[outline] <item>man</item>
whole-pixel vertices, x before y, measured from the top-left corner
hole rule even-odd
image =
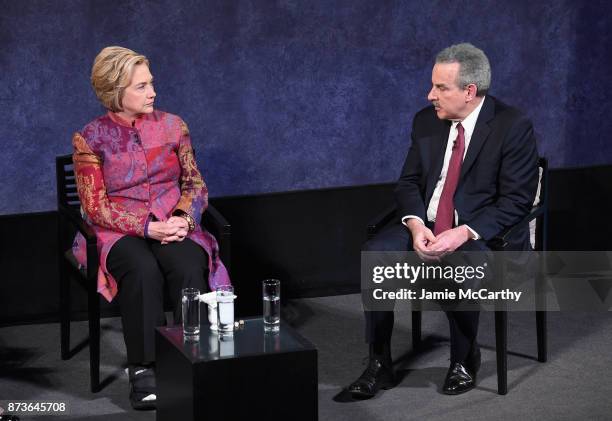
[[[538,176],[536,143],[531,122],[519,111],[486,94],[490,85],[490,64],[484,52],[469,43],[449,46],[437,55],[432,73],[432,88],[427,97],[432,105],[418,112],[413,121],[411,146],[395,191],[396,200],[401,221],[383,230],[363,247],[367,251],[414,251],[423,261],[430,262],[455,251],[488,251],[487,242],[503,230],[521,220],[530,210],[536,193]],[[475,311],[446,312],[450,327],[451,363],[443,387],[445,394],[460,394],[473,389],[480,364],[480,352],[477,342],[479,312]],[[370,346],[369,366],[348,389],[355,398],[371,398],[381,389],[393,387],[395,382],[390,353],[390,342],[394,319],[393,311],[366,311],[366,340]],[[510,249],[519,250],[528,248],[528,234],[526,230],[512,239]]]

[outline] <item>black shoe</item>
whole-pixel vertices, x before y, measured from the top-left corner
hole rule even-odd
[[[451,363],[450,367],[445,380],[443,391],[445,394],[454,395],[463,393],[468,391],[475,387],[477,374],[481,365],[481,354],[480,349],[477,345],[463,363]],[[459,364],[463,369],[456,367]],[[463,371],[468,375],[462,375]]]
[[[395,386],[395,377],[390,363],[385,363],[382,359],[376,358],[370,358],[368,366],[359,378],[348,387],[348,391],[352,394],[353,398],[362,399],[368,399],[374,397],[380,389],[389,389]]]
[[[130,365],[128,371],[129,375],[130,389],[129,399],[133,408],[137,410],[149,410],[156,409],[156,386],[154,369],[151,367],[138,366]]]
[[[476,375],[480,369],[480,365],[481,361],[480,356],[480,347],[476,346],[475,350],[471,352],[465,360],[466,361],[452,363],[446,374],[446,378],[442,390],[446,395],[458,395],[473,389],[476,385]]]
[[[457,362],[451,364],[446,377],[443,388],[443,394],[456,395],[464,393],[474,388],[475,386],[475,372],[471,372],[464,364]]]

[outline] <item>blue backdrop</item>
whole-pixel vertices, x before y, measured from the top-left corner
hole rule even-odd
[[[437,51],[453,43],[469,41],[488,52],[493,72],[492,94],[526,111],[534,120],[541,153],[549,158],[553,167],[612,164],[612,147],[607,139],[612,127],[608,114],[609,72],[612,67],[609,23],[612,7],[608,2],[542,1],[383,1],[369,0],[329,1],[285,0],[268,1],[226,0],[86,1],[0,0],[0,157],[0,214],[54,210],[54,156],[71,152],[71,134],[103,111],[90,88],[89,75],[94,56],[106,45],[122,45],[149,56],[156,82],[158,108],[181,115],[190,127],[200,164],[213,197],[220,196],[388,182],[397,178],[409,143],[409,128],[413,114],[427,103],[432,61]]]

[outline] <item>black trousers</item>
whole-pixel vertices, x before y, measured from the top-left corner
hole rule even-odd
[[[451,349],[451,362],[460,362],[465,360],[476,343],[480,311],[446,311],[446,315],[449,321]],[[363,251],[413,251],[411,232],[404,225],[395,224],[385,228],[373,238],[365,243],[363,247]],[[394,311],[365,311],[366,327],[366,342],[373,344],[381,344],[390,343],[391,339],[394,321]],[[459,248],[460,251],[478,251],[489,250],[483,240],[469,241]]]
[[[107,258],[107,268],[118,284],[118,297],[129,365],[155,362],[154,327],[166,325],[164,310],[164,293],[168,296],[174,315],[174,320],[180,320],[181,312],[181,289],[189,287],[197,288],[204,293],[208,288],[208,256],[202,248],[190,239],[163,245],[158,241],[129,236],[125,236],[114,244]]]

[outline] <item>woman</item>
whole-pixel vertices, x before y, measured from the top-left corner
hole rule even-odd
[[[175,321],[180,317],[180,292],[182,288],[193,287],[203,290],[230,283],[228,273],[219,258],[216,239],[200,227],[200,219],[207,206],[207,188],[195,163],[188,128],[180,117],[154,109],[155,92],[147,58],[129,49],[114,46],[103,49],[95,59],[92,69],[91,81],[97,97],[108,112],[92,121],[73,137],[73,158],[77,188],[87,221],[97,234],[100,265],[98,276],[98,290],[109,302],[116,296],[119,301],[129,367],[130,401],[135,409],[151,409],[155,407],[154,346],[154,327],[166,324],[163,310],[164,290],[168,293],[175,311]],[[79,234],[75,240],[74,252],[80,264],[86,264],[85,240]]]

